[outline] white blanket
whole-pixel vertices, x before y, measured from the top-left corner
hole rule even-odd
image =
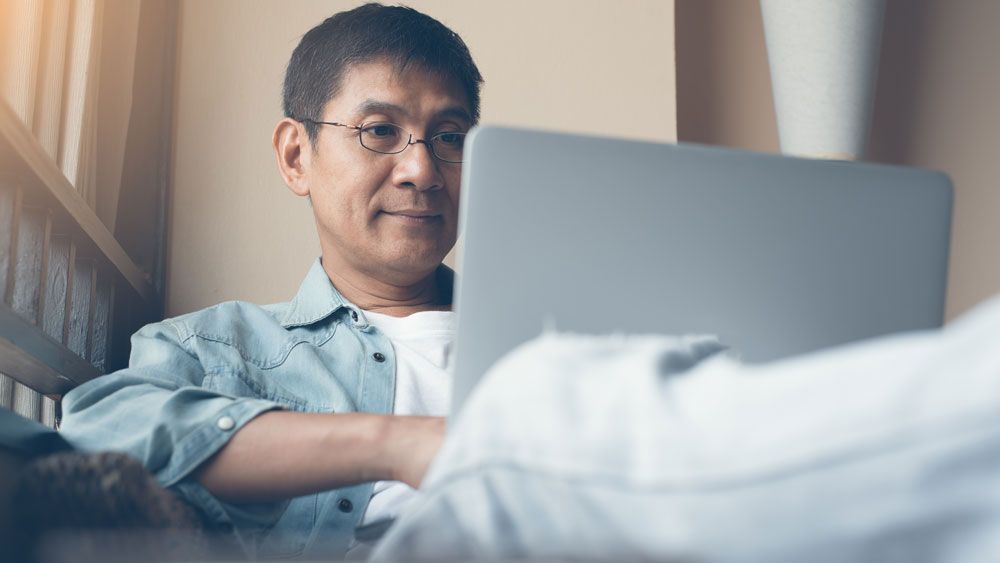
[[[995,298],[941,331],[898,335],[758,366],[741,365],[709,340],[660,336],[603,337],[547,334],[513,351],[491,370],[457,419],[422,488],[423,493],[385,537],[373,555],[376,560],[538,558],[619,560],[630,559],[721,561],[901,561],[1000,561],[1000,298]]]

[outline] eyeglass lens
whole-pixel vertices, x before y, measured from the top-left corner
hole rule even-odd
[[[386,154],[393,154],[401,152],[406,149],[411,139],[410,134],[397,125],[390,123],[373,123],[363,125],[359,132],[362,146],[373,151]],[[435,157],[446,162],[458,163],[462,161],[465,133],[459,132],[441,132],[427,140]]]

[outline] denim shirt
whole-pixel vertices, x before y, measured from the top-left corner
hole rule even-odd
[[[309,554],[337,557],[346,551],[370,498],[373,484],[366,483],[274,503],[232,505],[215,498],[192,477],[192,472],[227,443],[242,426],[261,413],[276,409],[321,413],[369,412],[391,414],[395,382],[395,357],[389,339],[367,323],[362,311],[339,295],[317,259],[292,302],[266,306],[231,301],[204,310],[146,326],[133,336],[129,367],[81,385],[63,397],[62,435],[80,450],[119,450],[140,459],[159,481],[201,509],[214,524],[225,530],[231,529],[250,556],[287,558]],[[453,273],[443,265],[437,275],[449,292]]]

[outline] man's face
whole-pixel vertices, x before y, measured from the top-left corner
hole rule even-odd
[[[320,124],[320,129],[305,171],[325,258],[334,257],[355,270],[387,279],[403,279],[433,271],[453,246],[457,236],[457,218],[461,164],[447,163],[433,157],[428,146],[420,143],[411,145],[398,154],[380,154],[362,147],[355,129]],[[328,102],[321,120],[353,125],[377,122],[392,122],[417,139],[428,139],[441,132],[467,131],[471,125],[466,97],[457,82],[414,64],[401,73],[389,62],[372,62],[354,66],[345,74],[339,94]]]

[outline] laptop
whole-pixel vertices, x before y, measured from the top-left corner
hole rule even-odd
[[[940,327],[943,321],[953,193],[949,177],[939,172],[866,163],[812,160],[704,146],[642,142],[487,126],[476,129],[467,139],[459,227],[463,242],[459,255],[455,303],[457,328],[452,413],[458,413],[466,398],[491,365],[513,348],[541,334],[546,327],[586,334],[639,333],[716,335],[749,363],[763,362],[894,332]]]

